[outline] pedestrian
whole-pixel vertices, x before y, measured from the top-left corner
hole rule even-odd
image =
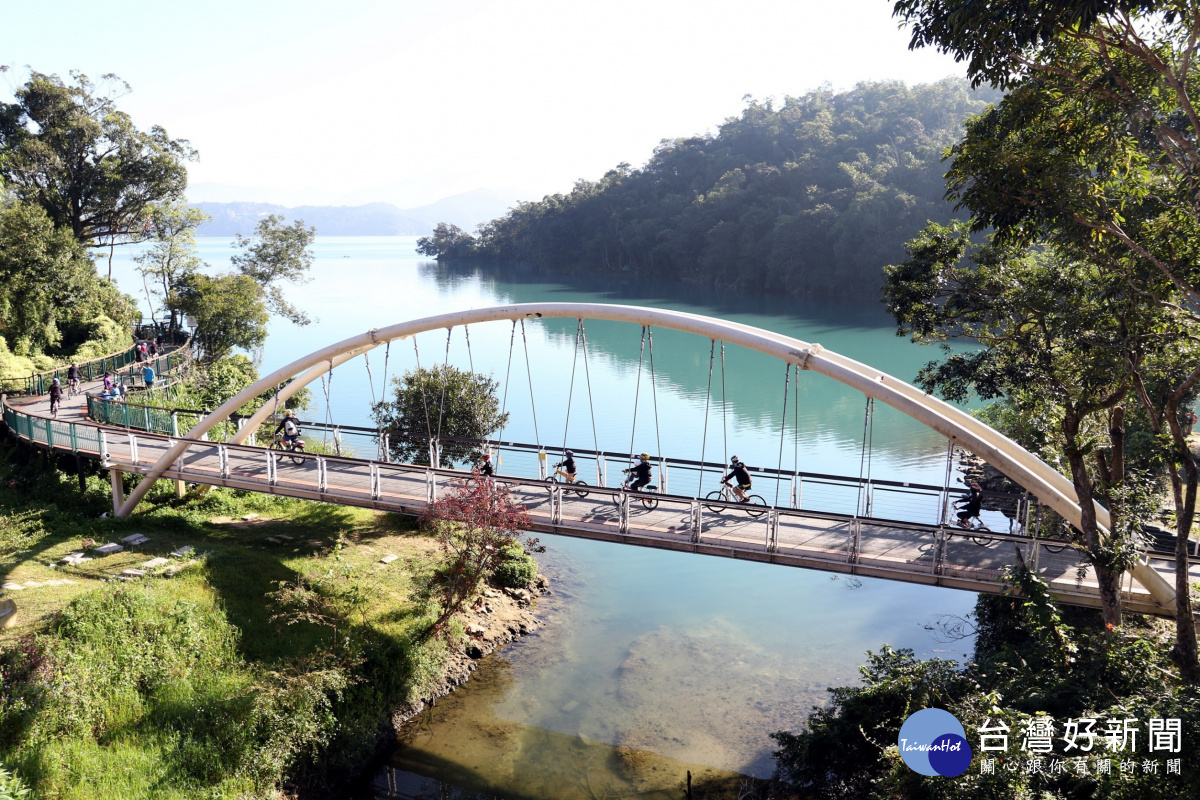
[[[106,370],[103,377],[103,390],[107,393],[111,393],[113,389],[113,376],[112,372]]]
[[[155,371],[148,363],[143,367],[142,374],[146,390],[152,390],[155,378]]]

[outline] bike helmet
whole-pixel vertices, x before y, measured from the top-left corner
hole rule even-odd
[[[569,450],[565,450],[564,452],[564,456],[568,458],[574,457],[573,456],[573,451]]]
[[[284,413],[285,417],[292,417],[296,416],[295,411],[291,409],[286,409]]]
[[[649,461],[650,459],[650,455],[644,452],[639,455],[639,459],[643,461]]]
[[[59,384],[60,382],[59,378],[55,377],[52,381],[53,384]]]
[[[971,489],[978,490],[982,491],[982,486],[978,482],[972,481],[968,484]]]
[[[735,455],[731,457],[731,462],[730,460],[731,465],[736,465],[740,463],[739,458]]]
[[[491,459],[491,455],[488,453],[484,453],[482,457],[483,461],[487,461]]]

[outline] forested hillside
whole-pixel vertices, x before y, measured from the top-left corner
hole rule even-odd
[[[944,200],[942,151],[961,137],[963,119],[982,110],[996,94],[970,91],[965,81],[948,79],[936,84],[908,87],[896,82],[862,84],[843,94],[823,89],[787,99],[778,108],[770,101],[750,101],[740,117],[728,119],[715,134],[663,141],[641,170],[622,163],[596,181],[580,180],[571,192],[516,206],[505,216],[480,226],[475,237],[441,224],[433,236],[421,240],[422,252],[444,259],[485,258],[577,273],[619,272],[816,296],[874,295],[882,281],[881,267],[904,258],[903,244],[929,219],[943,221],[952,217],[952,206]]]

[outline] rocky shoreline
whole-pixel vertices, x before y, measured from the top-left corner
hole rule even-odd
[[[392,734],[398,733],[404,724],[467,681],[478,666],[478,661],[507,644],[537,629],[541,625],[534,609],[537,598],[551,593],[546,578],[540,573],[528,589],[499,589],[486,588],[479,599],[461,618],[469,640],[464,648],[449,657],[443,670],[442,678],[429,695],[394,711],[391,718]]]
[[[395,709],[376,735],[374,753],[346,788],[343,798],[353,795],[366,786],[391,751],[397,739],[408,722],[465,683],[476,669],[482,659],[509,643],[538,629],[541,623],[535,610],[536,599],[552,593],[546,576],[539,574],[529,587],[520,589],[505,589],[485,588],[479,598],[461,617],[468,638],[465,646],[447,659],[441,679],[427,696]],[[281,798],[324,798],[329,796],[329,784],[292,786],[281,794]]]

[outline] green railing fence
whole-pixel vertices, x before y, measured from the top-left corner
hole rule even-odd
[[[52,370],[18,378],[10,378],[0,381],[0,391],[9,394],[21,392],[33,395],[46,394],[54,378],[58,378],[61,382],[65,382],[69,365],[65,365]],[[123,351],[94,359],[76,363],[80,369],[83,380],[94,380],[103,376],[106,371],[114,372],[136,362],[136,344]],[[177,345],[182,346],[187,344],[188,340],[185,333],[164,337],[164,343],[171,346]]]

